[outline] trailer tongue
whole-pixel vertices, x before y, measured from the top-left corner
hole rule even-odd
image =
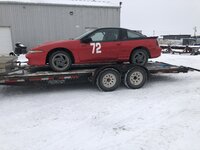
[[[122,80],[128,88],[136,89],[141,88],[145,83],[147,79],[149,74],[168,73],[186,73],[189,71],[196,71],[200,72],[200,70],[188,67],[180,66],[173,65],[161,62],[150,62],[144,67],[131,64],[106,64],[94,66],[90,66],[76,67],[70,71],[62,72],[54,72],[47,69],[35,68],[33,69],[28,66],[21,67],[18,61],[18,67],[5,74],[0,74],[0,85],[26,85],[38,83],[38,84],[47,83],[61,83],[59,82],[66,83],[76,81],[89,81],[95,84],[100,90],[105,91],[112,91],[118,88]]]

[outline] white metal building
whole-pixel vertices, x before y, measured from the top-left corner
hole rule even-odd
[[[7,53],[13,50],[15,42],[21,42],[30,48],[42,43],[56,40],[71,39],[91,29],[102,27],[120,27],[120,5],[111,3],[107,1],[93,0],[67,0],[63,1],[47,0],[7,0],[0,0],[0,54]]]

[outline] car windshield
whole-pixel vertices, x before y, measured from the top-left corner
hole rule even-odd
[[[95,30],[91,30],[89,31],[84,33],[78,37],[74,38],[76,40],[82,39],[84,37],[94,31]]]

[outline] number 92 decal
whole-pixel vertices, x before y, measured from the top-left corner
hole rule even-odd
[[[92,54],[98,54],[102,53],[101,48],[101,43],[90,43],[90,46],[94,47],[92,49]]]

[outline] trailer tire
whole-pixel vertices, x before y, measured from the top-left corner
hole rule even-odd
[[[57,51],[53,53],[52,53],[49,59],[49,64],[52,70],[57,72],[61,72],[66,71],[70,68],[72,64],[72,60],[70,56],[67,52],[61,51]]]
[[[96,79],[96,84],[99,89],[100,90],[106,92],[110,92],[116,90],[119,86],[121,82],[121,77],[120,73],[116,70],[112,68],[107,68],[101,71],[100,72]]]
[[[127,88],[134,89],[138,89],[140,88],[146,83],[147,79],[147,72],[144,68],[140,67],[136,67],[129,69],[125,75],[124,79],[124,83]]]

